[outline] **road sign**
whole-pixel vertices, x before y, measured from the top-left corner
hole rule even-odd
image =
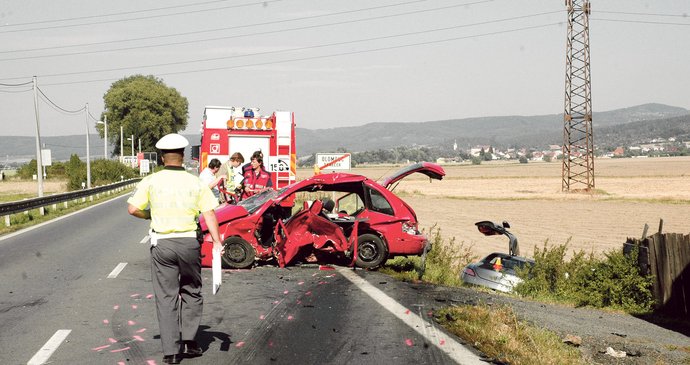
[[[325,153],[316,153],[316,163],[320,170],[351,170],[351,153],[333,153],[329,154]]]
[[[52,164],[52,159],[51,150],[49,149],[41,149],[41,154],[42,166],[51,166]]]

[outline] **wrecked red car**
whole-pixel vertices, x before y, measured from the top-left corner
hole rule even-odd
[[[235,205],[226,205],[215,209],[225,250],[222,259],[225,268],[249,268],[257,261],[275,261],[281,267],[298,262],[321,262],[325,260],[332,260],[364,268],[376,268],[390,257],[402,255],[421,255],[430,249],[430,244],[425,235],[419,231],[417,218],[411,207],[392,192],[391,186],[410,174],[421,173],[433,179],[441,180],[445,174],[442,167],[434,163],[422,162],[406,167],[379,183],[364,176],[346,173],[332,173],[316,175],[278,190],[268,190],[253,196]],[[202,215],[200,223],[204,238],[201,249],[203,266],[210,267],[212,242]]]

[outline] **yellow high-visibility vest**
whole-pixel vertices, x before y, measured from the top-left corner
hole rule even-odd
[[[138,184],[128,201],[128,203],[142,210],[151,207],[151,227],[155,232],[163,234],[167,233],[196,231],[197,226],[195,220],[199,213],[213,210],[219,203],[208,186],[201,181],[198,177],[188,173],[181,167],[168,167],[163,170],[146,177]]]

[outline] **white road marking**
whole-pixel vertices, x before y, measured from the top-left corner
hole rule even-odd
[[[128,264],[126,263],[119,263],[112,271],[107,277],[108,278],[116,278],[119,274],[125,267]]]
[[[434,329],[428,331],[427,329],[430,325],[421,317],[397,302],[382,291],[372,285],[348,268],[340,267],[336,269],[346,278],[361,290],[402,321],[408,326],[447,355],[458,364],[477,365],[487,365],[478,356],[453,339],[441,334]]]
[[[67,329],[62,329],[57,331],[31,359],[27,363],[27,365],[38,365],[45,364],[54,352],[66,338],[70,334],[71,330]]]
[[[100,205],[105,204],[117,199],[129,197],[129,194],[125,194],[93,205],[71,213],[61,216],[55,218],[45,222],[8,234],[0,237],[0,241],[2,241],[21,234],[37,229],[41,227],[61,220],[69,217],[83,212],[96,207]]]
[[[140,242],[140,244],[144,244],[149,242],[150,238],[150,236],[148,235],[144,237]]]

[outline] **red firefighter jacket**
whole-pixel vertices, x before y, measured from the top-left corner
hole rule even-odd
[[[259,191],[264,189],[273,187],[270,173],[261,167],[258,172],[258,174],[251,168],[244,171],[244,181],[243,179],[244,191],[242,198],[244,199],[255,194]],[[249,190],[258,190],[256,191],[247,191]]]

